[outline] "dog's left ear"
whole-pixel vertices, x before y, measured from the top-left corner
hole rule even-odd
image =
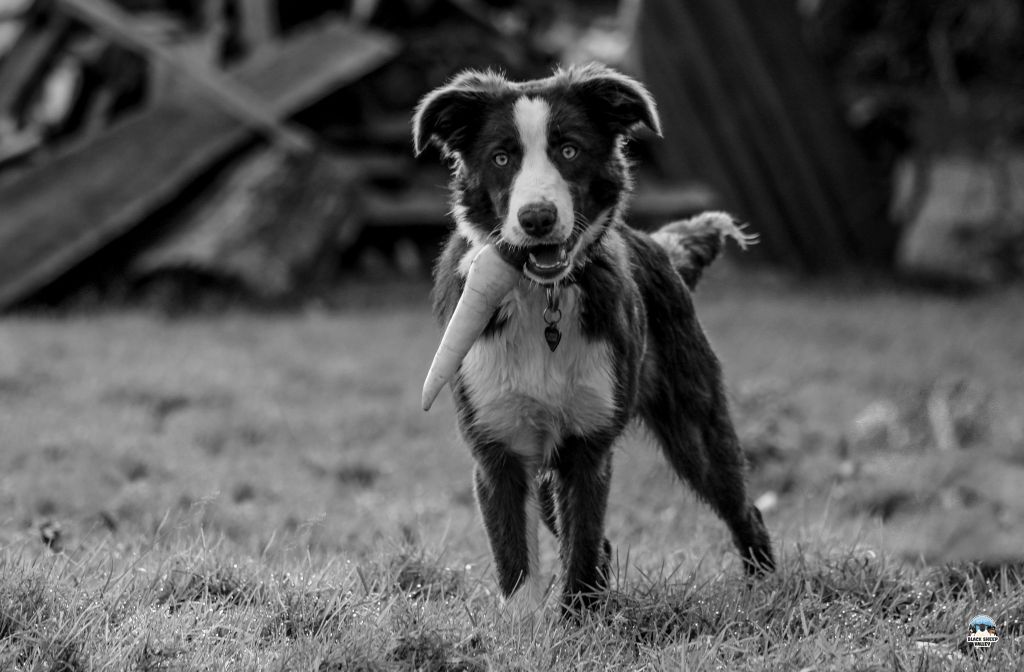
[[[620,133],[629,134],[644,125],[660,137],[662,133],[660,120],[653,97],[643,85],[631,78],[603,65],[591,64],[575,70],[572,74],[573,88],[588,101],[589,108],[598,111],[611,126]]]

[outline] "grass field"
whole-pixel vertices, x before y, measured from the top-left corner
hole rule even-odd
[[[140,308],[85,314],[7,316],[0,328],[0,670],[237,670],[864,669],[1010,669],[1024,664],[1024,496],[1017,494],[1024,479],[1024,292],[1017,288],[986,296],[953,298],[889,287],[808,286],[776,277],[732,271],[710,277],[697,298],[703,322],[724,363],[737,422],[751,457],[751,492],[762,505],[783,561],[777,574],[749,586],[742,578],[723,526],[672,477],[639,431],[620,445],[607,529],[618,555],[615,585],[602,609],[575,627],[547,617],[514,624],[502,614],[470,486],[471,457],[457,439],[447,392],[428,414],[419,410],[419,387],[439,335],[426,309],[426,285],[405,285],[325,308],[271,314],[236,310],[171,318]],[[1001,624],[1000,641],[984,658],[962,647],[968,619],[985,612]],[[544,539],[544,568],[556,571],[554,546]]]

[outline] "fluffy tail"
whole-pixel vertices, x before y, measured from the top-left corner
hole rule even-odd
[[[743,249],[752,244],[756,244],[758,238],[756,234],[747,234],[731,215],[723,212],[705,212],[688,219],[672,222],[662,227],[652,234],[652,238],[666,250],[673,266],[691,290],[695,288],[705,268],[711,264],[721,253],[727,239],[731,238]]]

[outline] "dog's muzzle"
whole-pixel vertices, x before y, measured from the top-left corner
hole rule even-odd
[[[517,219],[519,226],[530,242],[524,245],[526,254],[522,262],[525,274],[538,282],[553,281],[565,273],[569,265],[569,248],[565,242],[552,241],[548,238],[556,228],[558,221],[558,210],[554,203],[543,199],[522,206],[517,213]]]

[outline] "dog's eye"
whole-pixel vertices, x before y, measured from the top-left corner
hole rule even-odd
[[[575,146],[571,144],[566,144],[562,146],[561,151],[562,156],[567,160],[572,160],[576,158],[580,150]]]
[[[509,155],[505,152],[499,151],[492,156],[492,160],[496,166],[501,167],[508,165],[509,161]]]

